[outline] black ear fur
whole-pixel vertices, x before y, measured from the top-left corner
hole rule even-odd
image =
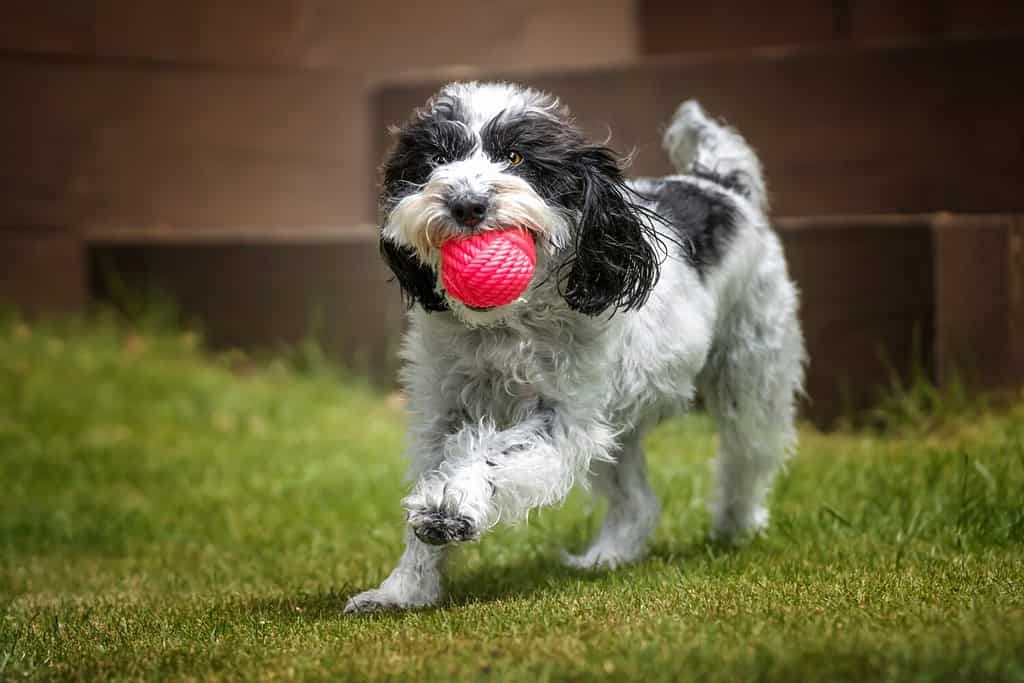
[[[429,266],[422,263],[411,249],[397,244],[381,236],[380,243],[380,252],[385,262],[392,271],[401,289],[403,297],[409,307],[419,303],[427,312],[448,311],[448,306],[442,295],[435,290],[437,280],[435,271]]]
[[[579,221],[576,232],[575,251],[559,273],[564,298],[572,309],[591,316],[600,314],[610,308],[628,310],[643,306],[660,275],[660,261],[655,247],[662,246],[649,222],[659,217],[631,200],[635,193],[626,184],[614,153],[605,146],[593,145],[578,151],[577,167],[580,180]]]

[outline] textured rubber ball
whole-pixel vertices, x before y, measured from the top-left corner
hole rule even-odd
[[[488,308],[506,305],[514,301],[524,292],[533,276],[536,265],[536,256],[534,243],[529,233],[521,228],[487,231],[463,238],[451,238],[441,245],[443,286],[449,295],[469,306],[477,308]]]

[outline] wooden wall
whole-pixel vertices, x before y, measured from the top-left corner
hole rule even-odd
[[[378,370],[393,364],[393,342],[400,326],[397,294],[390,288],[372,237],[376,214],[372,190],[378,163],[369,141],[383,122],[369,120],[367,83],[400,71],[438,67],[590,65],[629,60],[637,52],[633,0],[494,0],[447,0],[442,11],[433,3],[382,3],[369,0],[71,0],[6,0],[0,13],[0,76],[4,97],[0,120],[0,306],[12,301],[30,315],[81,308],[90,295],[106,297],[105,278],[111,269],[141,288],[152,284],[175,296],[187,313],[204,320],[212,342],[223,345],[271,345],[301,341],[319,310],[328,344],[349,360],[363,358]]]
[[[672,170],[660,144],[661,132],[683,98],[698,98],[709,112],[737,127],[757,150],[766,170],[775,216],[909,214],[942,211],[987,213],[1024,211],[1024,178],[1018,156],[1024,147],[1024,91],[1008,86],[1024,74],[1024,38],[916,41],[858,47],[830,45],[725,54],[712,57],[679,56],[605,68],[529,71],[494,69],[481,73],[486,78],[527,80],[533,85],[558,93],[592,137],[602,138],[612,131],[611,145],[623,153],[633,151],[632,174],[665,175]],[[372,120],[398,122],[445,79],[441,73],[416,81],[405,80],[380,86],[373,99]],[[377,156],[382,157],[391,140],[382,131],[376,136]]]
[[[936,341],[935,347],[938,377],[943,380],[955,378],[971,386],[1007,388],[1020,386],[1024,381],[1024,215],[984,215],[962,216],[947,214],[938,217],[935,224],[934,250],[935,260]]]
[[[897,368],[909,367],[912,333],[926,335],[925,358],[943,376],[977,348],[989,362],[975,374],[982,380],[1024,378],[1020,349],[1021,234],[1024,101],[1017,86],[1024,69],[1024,3],[992,0],[859,0],[687,3],[664,0],[446,1],[443,13],[434,4],[320,0],[243,3],[239,0],[7,0],[0,15],[0,78],[5,94],[0,126],[0,297],[35,312],[81,308],[89,294],[105,296],[103,273],[112,268],[137,285],[159,284],[205,322],[214,342],[229,345],[293,343],[307,334],[314,308],[327,316],[327,342],[345,357],[387,369],[400,319],[397,293],[374,254],[374,173],[389,143],[384,132],[444,81],[456,78],[508,78],[552,89],[574,108],[586,129],[623,151],[636,150],[635,174],[668,172],[658,132],[682,97],[697,97],[748,135],[766,164],[779,227],[804,294],[804,323],[814,361],[809,379],[817,418],[837,415],[845,399],[862,405],[887,372],[877,353],[883,346]],[[955,212],[935,224],[933,211]]]
[[[96,229],[307,229],[355,225],[376,219],[365,195],[378,163],[369,153],[365,86],[369,80],[395,71],[452,64],[586,65],[630,58],[635,52],[635,31],[630,0],[538,2],[449,0],[443,13],[430,3],[408,3],[401,8],[370,1],[294,0],[277,2],[129,0],[36,1],[14,0],[0,14],[0,82],[4,83],[6,104],[0,116],[0,193],[0,225],[41,225]],[[567,41],[557,28],[581,13],[573,38]]]
[[[185,315],[202,323],[207,342],[219,348],[248,347],[279,349],[315,337],[335,358],[389,387],[393,385],[404,307],[394,286],[389,283],[390,274],[378,255],[376,235],[326,235],[314,233],[299,235],[288,233],[273,239],[242,239],[227,233],[216,239],[167,241],[107,240],[94,243],[90,251],[92,290],[100,296],[110,295],[111,273],[134,290],[150,289],[171,295]]]
[[[913,367],[967,367],[973,354],[986,359],[985,373],[976,373],[980,386],[1024,382],[1024,373],[1010,349],[1017,343],[1016,323],[986,324],[1009,314],[1012,290],[1019,285],[1021,260],[1005,258],[1016,233],[995,229],[982,240],[972,229],[979,221],[959,221],[936,233],[933,213],[1024,213],[1024,174],[1017,160],[1024,143],[1024,94],[1006,86],[1024,72],[1024,38],[1010,36],[987,39],[965,38],[857,45],[822,45],[708,56],[673,56],[626,65],[583,70],[487,71],[481,77],[523,79],[559,94],[593,137],[613,132],[612,144],[621,151],[634,150],[633,174],[663,174],[671,170],[658,138],[682,97],[698,97],[710,112],[735,125],[756,147],[766,169],[774,212],[793,275],[803,294],[802,319],[810,356],[807,414],[826,425],[845,412],[869,405],[894,372],[907,376]],[[372,111],[374,120],[397,121],[440,84],[443,73],[415,81],[404,79],[376,89]],[[375,142],[382,156],[390,141],[382,133]],[[971,276],[960,289],[958,272]]]

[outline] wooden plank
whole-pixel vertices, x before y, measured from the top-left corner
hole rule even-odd
[[[934,324],[932,237],[929,216],[855,216],[782,219],[776,224],[785,247],[790,273],[801,291],[801,318],[810,361],[806,385],[809,401],[804,414],[823,426],[830,426],[838,417],[849,416],[873,404],[895,375],[906,380],[916,365],[929,370],[932,365],[931,342]]]
[[[308,0],[276,0],[272,2],[255,2],[188,0],[92,0],[95,10],[96,54],[103,57],[123,57],[184,64],[253,66],[297,65],[301,64],[309,36],[317,34],[317,10],[325,3]]]
[[[1024,384],[1024,216],[1017,215],[1010,233],[1009,266],[1009,331],[1010,335],[1009,344],[1011,351],[1010,364],[1019,384]]]
[[[32,317],[45,316],[80,311],[85,305],[88,298],[85,250],[79,238],[70,231],[36,227],[16,229],[0,229],[0,304],[13,306],[23,314]]]
[[[407,2],[398,6],[367,0],[343,3],[320,0],[323,31],[308,58],[315,63],[340,65],[374,74],[388,74],[400,69],[436,67],[446,65],[498,65],[511,64],[536,66],[562,64],[586,65],[619,62],[636,55],[636,25],[633,13],[634,0],[559,0],[555,2],[524,2],[520,0],[445,0],[443,5],[427,2]]]
[[[64,0],[5,0],[0,17],[0,45],[6,51],[20,51],[56,55],[92,55],[95,50],[95,18],[94,3],[86,0],[71,2]]]
[[[897,3],[886,0],[851,0],[849,4],[850,18],[850,38],[860,39],[897,38],[938,36],[949,33],[944,21],[944,4],[949,4],[944,0],[901,0]],[[954,0],[958,2],[967,2],[971,0]]]
[[[92,243],[89,249],[94,291],[101,300],[109,297],[108,283],[112,274],[136,289],[154,289],[171,296],[187,318],[200,320],[208,339],[215,347],[270,348],[296,344],[313,335],[331,352],[356,369],[367,372],[382,383],[393,384],[398,342],[403,322],[403,308],[399,294],[378,254],[375,234],[360,239],[285,241],[232,240],[162,243]]]
[[[0,19],[0,37],[4,49],[23,53],[59,55],[67,59],[131,60],[180,64],[261,67],[341,68],[347,71],[386,73],[396,69],[454,64],[529,64],[610,62],[635,55],[635,25],[632,0],[562,0],[546,3],[525,3],[520,0],[446,0],[443,12],[433,3],[403,3],[400,7],[371,0],[278,0],[271,2],[168,0],[6,0]]]
[[[783,0],[771,4],[750,0],[727,0],[706,4],[697,10],[692,5],[671,0],[638,0],[638,26],[641,54],[665,55],[771,46],[813,45],[837,41],[867,41],[885,39],[1022,34],[1024,30],[1024,3],[1014,0],[837,0],[830,2],[810,0]]]
[[[0,19],[0,37],[4,51],[58,56],[70,59],[119,59],[186,64],[209,64],[253,66],[293,64],[301,61],[305,38],[317,31],[310,21],[321,2],[298,0],[261,3],[143,0],[6,0]]]
[[[1024,33],[1024,4],[1018,0],[947,0],[943,3],[943,21],[950,33],[995,35],[996,34],[1012,34],[1019,35]]]
[[[150,227],[110,228],[102,227],[84,230],[80,234],[88,245],[149,245],[170,244],[273,243],[343,243],[364,241],[377,238],[378,226],[368,223],[352,225],[311,225],[291,226],[278,225],[271,229],[248,226],[191,226],[187,228]]]
[[[374,220],[364,200],[369,161],[365,135],[365,104],[360,77],[338,72],[253,71],[182,68],[147,65],[83,65],[0,59],[0,80],[4,81],[8,104],[0,112],[0,143],[6,152],[0,159],[0,225],[64,225],[96,227],[287,226],[344,224]]]
[[[784,0],[768,3],[745,0],[719,0],[696,7],[676,0],[638,0],[637,7],[640,53],[648,55],[668,55],[717,50],[744,49],[757,46],[774,46],[821,42],[844,37],[843,13],[837,3],[818,0]]]
[[[679,102],[687,97],[699,98],[708,110],[737,126],[758,150],[764,162],[776,212],[782,215],[868,214],[1017,211],[1024,210],[1024,171],[1018,161],[1018,150],[1024,148],[1024,91],[1008,87],[1024,74],[1024,39],[935,41],[856,48],[835,47],[758,51],[735,56],[673,59],[575,71],[485,70],[458,73],[458,78],[520,80],[560,95],[594,138],[604,138],[610,129],[614,146],[623,151],[637,150],[633,171],[639,175],[667,173],[670,169],[657,138]],[[450,74],[439,74],[380,85],[374,94],[371,114],[379,159],[389,144],[384,127],[406,119],[412,107],[422,103]]]
[[[1019,216],[964,216],[942,215],[935,222],[936,304],[936,343],[937,365],[940,378],[947,380],[958,377],[977,389],[1014,388],[1024,384],[1024,253],[1024,223]]]
[[[1024,35],[1024,4],[1016,0],[903,0],[896,2],[881,0],[851,0],[849,4],[851,19],[850,37],[856,39],[901,38],[914,36],[1001,35]]]

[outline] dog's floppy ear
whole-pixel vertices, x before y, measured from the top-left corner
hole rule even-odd
[[[589,145],[577,152],[576,167],[580,185],[579,208],[579,223],[576,227],[574,252],[562,267],[566,270],[559,273],[563,295],[571,308],[588,315],[597,315],[610,308],[627,310],[641,306],[647,299],[659,276],[660,264],[655,248],[658,241],[649,220],[657,218],[631,200],[636,195],[626,184],[614,152],[602,145]]]
[[[421,262],[412,249],[397,244],[381,235],[380,242],[380,250],[382,257],[393,273],[402,291],[403,297],[409,307],[418,303],[428,312],[434,312],[448,310],[448,306],[443,297],[435,290],[437,279],[435,271],[429,266]]]

